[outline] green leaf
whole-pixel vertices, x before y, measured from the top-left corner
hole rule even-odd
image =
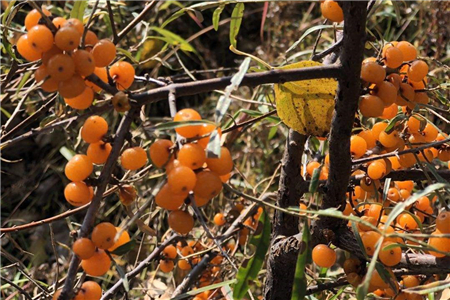
[[[219,26],[220,16],[222,12],[225,7],[225,5],[221,5],[214,11],[212,20],[215,31],[217,31]]]
[[[136,242],[134,240],[130,240],[130,241],[120,246],[110,253],[116,255],[120,256],[125,254],[132,250],[136,246]]]
[[[286,52],[287,53],[289,52],[298,46],[298,44],[302,42],[304,38],[305,38],[310,34],[316,31],[323,29],[334,28],[336,27],[336,29],[342,29],[343,27],[344,26],[326,25],[318,25],[308,29],[300,38],[300,39],[295,42]]]
[[[181,50],[196,53],[196,50],[184,39],[178,35],[168,30],[153,26],[148,29],[155,31],[161,35],[166,38],[165,41],[172,45],[177,46],[179,45]]]
[[[314,169],[312,177],[310,182],[309,189],[309,193],[315,193],[317,190],[319,183],[320,174],[323,166],[322,163],[318,168]]]
[[[395,125],[399,122],[397,121],[403,120],[409,118],[406,115],[402,114],[398,114],[391,120],[385,130],[386,133],[391,133],[394,129]]]
[[[189,298],[196,295],[206,291],[215,289],[223,287],[228,287],[229,290],[229,284],[233,284],[236,282],[236,278],[231,280],[225,281],[215,284],[210,285],[193,290],[190,291],[179,295],[175,297],[170,299],[171,300],[178,300],[182,299]]]
[[[237,281],[235,285],[234,284],[233,297],[235,299],[242,299],[246,295],[249,288],[249,284],[256,279],[259,272],[264,262],[267,251],[269,247],[270,242],[271,228],[271,224],[268,216],[264,210],[259,219],[259,226],[263,226],[263,230],[258,234],[253,235],[250,240],[250,244],[255,245],[256,251],[252,258],[245,260],[239,269],[237,275]]]
[[[75,18],[83,22],[83,20],[84,12],[87,6],[87,1],[85,0],[83,1],[75,1],[73,7],[73,8],[70,14],[70,18]]]
[[[241,3],[237,3],[233,10],[231,18],[230,27],[230,36],[229,34],[230,40],[230,44],[236,48],[237,48],[237,42],[236,38],[239,32],[239,31],[244,13],[244,7],[245,9],[244,3],[240,2]]]
[[[162,131],[167,130],[171,130],[177,128],[194,125],[198,125],[209,124],[215,125],[215,123],[211,121],[207,120],[191,120],[187,121],[180,121],[174,122],[176,121],[167,122],[158,124],[147,129],[152,130],[160,130]]]
[[[4,10],[2,20],[2,24],[5,25],[7,19],[10,14],[11,9],[14,7],[16,0],[14,0],[9,2],[7,8]]]
[[[309,248],[311,238],[308,226],[308,222],[305,220],[303,227],[302,240],[299,247],[299,252],[297,260],[293,286],[291,300],[303,300],[305,296],[306,292],[307,285],[307,281],[305,269],[307,263],[309,262],[311,254],[310,247]]]
[[[59,149],[60,154],[65,157],[68,162],[76,153],[73,151],[68,149],[68,148],[64,146]]]
[[[183,8],[178,11],[176,12],[164,22],[161,26],[161,29],[165,27],[170,23],[183,15],[187,12],[190,11],[195,12],[195,10],[200,10],[200,11],[216,7],[220,5],[223,5],[225,3],[218,2],[214,2],[212,1],[199,3],[192,5],[189,7],[183,7],[182,4],[177,1],[173,1],[173,4],[175,4]],[[161,10],[167,8],[165,4],[161,6]],[[225,1],[223,2],[227,2],[229,1]],[[165,2],[168,3],[169,1]]]
[[[122,267],[118,265],[115,261],[116,260],[112,260],[114,264],[115,265],[120,277],[121,277],[125,291],[128,292],[129,290],[129,283],[125,272]]]
[[[396,293],[398,292],[398,287],[397,289],[396,280],[394,283],[394,279],[392,276],[385,267],[382,263],[377,262],[375,266],[376,269],[381,278],[384,282],[388,283],[391,289]]]

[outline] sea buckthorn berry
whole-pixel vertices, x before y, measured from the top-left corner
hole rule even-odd
[[[397,88],[390,82],[386,81],[382,81],[382,82],[376,85],[374,91],[374,95],[380,98],[383,102],[385,107],[387,107],[391,105],[395,102],[397,95]]]
[[[82,35],[84,31],[84,27],[83,22],[76,18],[71,18],[67,20],[67,21],[64,25],[64,27],[73,27],[77,30],[80,35]]]
[[[342,9],[337,2],[331,0],[327,0],[320,4],[322,14],[323,16],[324,17],[333,22],[342,22],[344,19],[344,17]]]
[[[230,173],[223,175],[219,176],[221,180],[223,183],[227,183],[231,176],[231,173]]]
[[[93,281],[85,281],[81,286],[80,292],[79,293],[83,295],[85,300],[100,300],[100,299],[102,295],[102,290],[99,284]]]
[[[174,118],[174,121],[177,122],[186,121],[201,120],[201,118],[200,114],[196,111],[192,109],[186,108],[188,109],[183,109],[177,112]],[[201,131],[202,126],[196,125],[188,125],[190,126],[186,126],[175,128],[175,131],[180,135],[186,138],[192,138],[198,136]]]
[[[180,268],[182,270],[190,270],[191,268],[191,266],[188,260],[186,259],[185,259],[178,260],[178,264],[177,262],[178,268]]]
[[[97,247],[101,249],[107,249],[113,246],[114,244],[114,240],[117,233],[116,227],[112,224],[108,222],[104,222],[95,226],[92,232],[91,238],[93,242],[96,246]]]
[[[85,82],[81,76],[77,74],[76,74],[67,80],[61,81],[60,80],[58,87],[58,91],[60,95],[64,98],[74,98],[82,94],[86,88]]]
[[[118,239],[116,240],[112,246],[107,249],[109,250],[107,251],[112,252],[121,246],[129,242],[130,242],[130,237],[127,231],[125,229],[120,235]],[[116,231],[117,235],[122,229],[120,227],[116,227]]]
[[[384,122],[379,122],[374,124],[371,130],[373,135],[376,140],[380,139],[379,138],[380,133],[386,129],[388,125],[388,123]]]
[[[169,186],[173,193],[177,194],[186,193],[190,191],[195,187],[196,181],[196,175],[193,170],[185,166],[179,166],[171,171],[168,175],[168,182]]]
[[[54,39],[53,36],[52,32],[46,26],[42,25],[36,25],[31,28],[28,32],[28,42],[32,48],[39,52],[45,52],[50,50],[53,46]]]
[[[450,252],[450,238],[430,237],[428,241],[428,245],[429,245],[440,251],[445,252]],[[436,257],[442,257],[446,256],[445,254],[429,250],[429,254],[430,254]],[[439,231],[437,230],[432,233],[432,236],[443,234]]]
[[[381,144],[386,147],[392,147],[398,144],[400,137],[399,139],[398,132],[395,130],[390,133],[388,133],[385,131],[380,132],[379,137],[378,139]]]
[[[394,73],[387,75],[386,80],[391,83],[392,83],[397,90],[398,91],[400,87],[402,80],[399,74],[395,73]]]
[[[136,170],[144,166],[147,162],[147,155],[145,151],[142,147],[132,147],[134,148],[129,148],[124,151],[121,156],[121,164],[124,169],[129,170]]]
[[[325,268],[329,268],[335,264],[336,260],[336,255],[335,251],[324,244],[318,244],[313,248],[312,253],[312,258],[315,264],[321,267]]]
[[[396,186],[400,189],[404,189],[410,192],[410,194],[413,190],[414,186],[414,181],[410,180],[405,180],[407,181],[395,181]]]
[[[66,199],[71,205],[76,206],[81,206],[86,204],[90,202],[91,200],[91,193],[89,188],[85,183],[80,181],[81,182],[72,182],[67,185],[64,190],[64,195]]]
[[[372,225],[376,227],[377,223],[377,219],[371,216],[363,216],[362,215],[361,220]],[[357,224],[358,230],[361,231],[366,232],[364,231],[369,231],[373,230],[373,228],[361,222]]]
[[[106,161],[112,149],[112,147],[110,143],[106,143],[102,141],[98,141],[100,142],[92,143],[90,144],[87,150],[87,155],[91,160],[94,164],[104,164]]]
[[[55,43],[58,48],[64,51],[71,51],[76,49],[79,45],[81,37],[81,34],[79,33],[75,27],[67,26],[63,26],[63,27],[59,29],[55,35]]]
[[[170,154],[170,148],[173,147],[173,142],[169,140],[165,139],[161,139],[154,142],[149,148],[149,152],[150,158],[152,162],[156,167],[161,168],[169,162]]]
[[[177,194],[173,193],[168,184],[167,182],[160,190],[156,196],[155,197],[155,203],[159,206],[165,209],[170,210],[177,210],[184,202],[188,195],[187,193],[179,194]]]
[[[85,37],[85,45],[93,47],[99,40],[97,36],[93,31],[89,30],[88,30]]]
[[[47,68],[49,75],[59,81],[64,81],[70,79],[74,74],[75,70],[75,66],[73,60],[69,55],[65,54],[57,54],[50,58],[47,64]]]
[[[62,54],[62,50],[61,50],[57,47],[54,45],[51,49],[43,53],[42,54],[42,63],[43,65],[47,65],[49,60],[55,55],[58,54]]]
[[[424,79],[418,82],[410,81],[412,80],[408,79],[408,84],[412,86],[414,90],[422,90],[426,88],[427,86],[428,80],[426,76]]]
[[[406,41],[401,41],[395,46],[402,52],[403,56],[403,60],[405,61],[409,61],[414,60],[417,58],[417,51],[415,47],[410,43]]]
[[[130,63],[124,61],[121,61],[114,63],[111,67],[109,71],[111,76],[116,83],[118,89],[121,90],[128,89],[132,84],[134,80],[135,73],[135,69],[134,68]]]
[[[68,179],[72,181],[82,181],[88,177],[92,173],[93,169],[93,165],[91,159],[85,155],[81,155],[80,154],[73,156],[65,166],[65,174]]]
[[[374,231],[366,231],[361,237],[365,250],[367,254],[367,255],[372,256],[374,253],[376,245],[381,236],[378,232]]]
[[[354,287],[356,287],[360,285],[362,281],[362,280],[361,276],[356,273],[351,273],[347,274],[347,281]]]
[[[316,161],[312,161],[307,164],[306,169],[307,173],[311,176],[313,175],[314,170],[320,167],[320,163]]]
[[[159,267],[162,272],[167,273],[171,272],[173,270],[174,266],[174,262],[171,260],[160,260],[160,262]]]
[[[377,63],[375,62],[366,62],[368,63],[363,63],[361,69],[361,79],[367,82],[378,84],[385,80],[386,75],[386,72],[384,68]]]
[[[349,258],[345,260],[343,266],[344,271],[347,275],[353,273],[359,273],[361,270],[361,262],[359,259],[355,258]]]
[[[382,115],[381,114],[380,118],[385,119],[392,119],[397,115],[398,111],[398,105],[396,105],[395,103],[389,106],[384,108]]]
[[[414,101],[415,103],[424,104],[428,104],[429,100],[429,99],[428,95],[424,92],[418,92],[420,93],[415,93]]]
[[[419,82],[423,80],[428,73],[428,66],[424,61],[420,60],[417,60],[412,63],[411,64],[408,70],[408,79],[414,82]]]
[[[107,72],[105,68],[98,68],[96,67],[94,71],[94,74],[101,80],[105,83],[109,82],[108,81],[108,77]],[[96,92],[99,92],[103,89],[88,80],[85,81],[86,85],[91,88]]]
[[[187,246],[182,247],[182,249],[180,251],[182,256],[185,257],[193,254],[194,252],[195,245],[197,245],[198,244],[194,241],[190,241]],[[211,262],[212,264],[214,263],[212,262]]]
[[[81,136],[86,143],[96,143],[100,141],[107,133],[108,129],[108,124],[104,118],[103,117],[94,115],[90,117],[85,121],[81,130]]]
[[[222,225],[226,224],[226,220],[224,214],[222,213],[217,213],[214,217],[214,223],[218,226],[224,226]]]
[[[394,69],[398,68],[402,64],[404,59],[403,56],[402,52],[398,48],[394,47],[389,47],[384,51],[383,58],[387,67]]]
[[[448,211],[444,211],[440,213],[439,214],[436,219],[436,228],[441,232],[445,234],[446,234],[450,233],[450,212]]]
[[[39,21],[40,20],[42,16],[40,12],[36,9],[32,9],[27,15],[24,22],[26,29],[29,30],[33,27],[37,25],[38,25]],[[47,16],[51,16],[51,12],[44,8],[42,8],[43,13]]]
[[[116,46],[110,41],[106,39],[101,39],[103,40],[98,41],[96,45],[94,47],[92,51],[93,56],[97,67],[105,67],[109,65],[114,59],[116,56]]]
[[[401,200],[403,200],[403,201],[408,199],[411,196],[411,192],[405,189],[400,189],[399,192]]]
[[[95,68],[95,64],[93,56],[91,53],[85,50],[78,50],[73,53],[72,57],[75,65],[75,68],[76,72],[82,76],[88,76],[92,74],[94,72]]]
[[[389,188],[387,198],[392,201],[397,202],[400,200],[400,196],[399,192],[397,188]]]
[[[58,30],[59,29],[68,21],[65,18],[61,17],[57,17],[53,19],[52,22],[55,26]]]
[[[82,260],[81,265],[81,266],[86,273],[87,275],[94,276],[101,276],[105,274],[109,269],[111,264],[111,260],[109,256],[105,253],[105,251],[101,249],[97,249],[94,254],[93,256],[88,259],[84,260]]]
[[[115,110],[118,112],[125,112],[129,110],[130,110],[131,107],[128,95],[121,91],[119,91],[112,97],[111,101],[113,105]]]
[[[448,148],[446,149],[442,149],[438,151],[437,158],[440,160],[445,162],[450,160],[450,149]],[[436,148],[431,148],[431,150],[434,149]]]
[[[28,35],[26,34],[21,36],[17,42],[16,46],[19,53],[22,57],[29,61],[36,61],[40,59],[42,55],[42,51],[38,51],[32,47],[31,46],[28,41]]]
[[[365,95],[361,97],[360,98],[359,105],[359,109],[362,115],[367,118],[372,117],[378,117],[382,115],[383,113],[384,107],[384,103],[379,97],[371,95]]]
[[[94,244],[90,239],[86,238],[78,238],[73,244],[72,249],[75,254],[81,259],[87,259],[93,256],[95,252],[96,248]]]
[[[367,145],[366,141],[362,137],[353,135],[351,138],[350,143],[350,151],[352,155],[354,158],[358,158],[362,157],[365,153],[367,149]]]
[[[407,213],[402,213],[404,214],[400,214],[397,218],[397,224],[406,230],[413,230],[417,228],[418,226],[417,222],[416,221],[411,215]]]
[[[197,180],[196,185],[194,189],[194,194],[199,197],[206,199],[211,199],[218,195],[221,191],[223,187],[219,176],[214,173],[210,171],[202,171],[197,174]]]
[[[387,247],[395,243],[391,242],[392,241],[387,241],[382,244],[381,252],[380,250],[379,257],[380,261],[385,265],[391,267],[396,265],[400,262],[402,255],[402,251],[400,247],[399,246],[385,250],[385,247]]]
[[[93,101],[94,97],[94,93],[92,89],[88,87],[86,87],[84,91],[80,95],[73,98],[64,98],[65,103],[69,106],[75,109],[82,110],[86,109],[90,107]]]
[[[186,166],[194,170],[202,167],[206,160],[206,154],[204,149],[200,146],[196,144],[190,143],[189,143],[182,146],[178,153],[178,159],[182,165]]]
[[[438,135],[438,131],[436,127],[433,124],[429,123],[428,122],[423,131],[423,135],[426,142],[431,142],[435,140]]]
[[[176,247],[172,245],[168,245],[163,249],[162,254],[163,254],[165,258],[170,259],[175,259],[177,256],[177,251]]]
[[[203,124],[200,128],[199,133],[198,131],[198,136],[203,136],[207,134],[211,134],[216,128],[217,130],[220,138],[222,135],[221,129],[212,124]],[[197,141],[198,145],[199,145],[203,148],[206,149],[208,144],[210,140],[210,136],[209,136],[202,138]]]
[[[126,206],[127,206],[133,203],[135,200],[137,196],[137,193],[135,188],[131,185],[122,185],[124,186],[119,186],[119,199],[122,204]]]
[[[414,88],[410,85],[406,83],[401,83],[400,85],[400,89],[396,100],[396,104],[401,105],[399,106],[404,106],[408,105],[409,102],[413,102],[415,97],[415,95]]]
[[[41,86],[42,90],[46,91],[47,92],[53,92],[58,90],[58,86],[59,82],[53,78],[51,78],[48,74],[47,67],[46,69],[45,65],[41,65],[35,72],[34,74],[36,82],[40,82],[44,80],[45,80]]]
[[[420,210],[425,211],[431,207],[431,203],[429,198],[427,196],[423,196],[418,199],[415,204],[415,208],[419,209]]]
[[[169,213],[168,222],[171,229],[179,233],[180,234],[185,234],[189,233],[192,229],[194,225],[194,220],[192,216],[188,213],[184,211],[178,210],[174,210]]]
[[[410,116],[406,124],[407,127],[409,132],[413,134],[419,132],[421,126],[421,122],[417,116]]]
[[[373,134],[371,130],[365,130],[358,133],[358,136],[363,138],[366,142],[367,146],[367,149],[371,149],[375,147],[376,145],[376,139]]]
[[[209,169],[219,175],[223,175],[227,174],[231,172],[233,168],[233,161],[229,150],[225,147],[221,147],[221,150],[219,158],[206,158],[206,162]]]
[[[420,280],[416,277],[418,276],[409,275],[408,276],[404,276],[402,280],[403,285],[405,288],[409,288],[414,287],[420,285]]]

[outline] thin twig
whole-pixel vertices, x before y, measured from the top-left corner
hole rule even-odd
[[[154,0],[145,6],[145,7],[139,15],[135,18],[118,34],[115,44],[119,43],[121,39],[123,39],[128,33],[130,31],[138,24],[153,7],[157,2],[158,1]]]
[[[275,109],[258,117],[236,124],[222,131],[222,133],[226,133],[238,129],[247,125],[255,123],[263,119],[276,113],[277,113],[277,110]]]
[[[113,37],[113,43],[116,44],[118,43],[118,39],[116,27],[114,19],[114,16],[111,5],[110,0],[107,0],[106,3],[109,17],[111,25]]]
[[[56,32],[57,30],[56,26],[54,25],[50,19],[43,11],[39,5],[37,5],[36,1],[29,1],[29,4],[35,8],[41,15],[41,18],[43,18],[48,26],[52,32]]]
[[[6,282],[18,290],[26,299],[31,300],[32,300],[32,297],[18,285],[13,282],[10,280],[2,276],[0,276],[1,280],[5,281]]]
[[[85,40],[87,33],[89,29],[89,27],[98,5],[99,4],[99,0],[97,0],[94,5],[92,11],[90,15],[87,23],[84,27],[83,36],[82,34],[81,46],[83,50],[85,47]]]

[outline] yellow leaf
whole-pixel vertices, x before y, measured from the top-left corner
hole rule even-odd
[[[322,137],[329,133],[334,105],[334,101],[337,85],[337,80],[330,78],[325,78],[321,79],[317,79],[292,82],[281,84],[275,84],[275,97],[278,115],[285,124],[292,129],[304,135],[313,135]],[[304,61],[282,67],[279,69],[290,69],[321,66],[321,63],[312,61]]]

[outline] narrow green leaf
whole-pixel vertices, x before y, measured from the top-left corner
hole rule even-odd
[[[309,193],[315,193],[317,190],[319,183],[320,174],[323,166],[322,163],[318,168],[314,169],[312,177],[310,182],[309,189]]]
[[[125,272],[122,267],[115,262],[115,260],[112,260],[119,274],[119,275],[123,281],[123,285],[126,292],[130,291],[129,290],[129,284],[128,279]]]
[[[271,228],[271,224],[268,216],[264,210],[259,219],[259,226],[263,226],[263,230],[258,234],[253,235],[250,240],[250,244],[255,245],[256,251],[252,258],[245,260],[239,269],[237,275],[237,281],[234,287],[233,294],[233,298],[238,300],[243,298],[246,295],[249,288],[249,284],[256,279],[261,268],[264,262],[267,251],[269,247],[270,242]]]
[[[222,12],[225,7],[225,5],[221,5],[214,11],[212,20],[215,31],[217,31],[219,26],[220,16]]]
[[[388,283],[391,289],[396,293],[398,292],[398,287],[397,289],[396,280],[394,283],[394,278],[393,278],[391,273],[389,273],[389,272],[382,263],[377,262],[375,266],[376,269],[381,278],[384,282]]]
[[[406,115],[402,114],[398,114],[391,120],[385,130],[386,133],[391,133],[394,129],[395,125],[399,122],[397,121],[403,120],[409,118]]]
[[[209,124],[215,125],[215,123],[211,121],[207,120],[192,120],[188,121],[178,121],[176,122],[174,121],[162,123],[156,125],[148,128],[150,130],[162,130],[160,131],[167,130],[171,130],[177,128],[194,125],[198,125]]]
[[[323,29],[335,28],[336,26],[336,29],[342,29],[343,27],[344,26],[325,25],[318,25],[313,27],[312,27],[305,31],[305,32],[300,38],[300,39],[295,42],[286,52],[287,53],[291,51],[299,45],[303,40],[305,38],[310,34],[316,31]]]
[[[87,1],[85,0],[81,1],[75,1],[73,7],[70,14],[70,18],[75,18],[83,22],[83,20],[84,12],[87,6]]]
[[[299,252],[297,260],[293,286],[291,300],[303,300],[305,296],[307,287],[307,281],[305,269],[306,265],[310,261],[311,251],[309,246],[311,238],[307,221],[305,220],[303,227],[302,240],[299,247]]]
[[[166,40],[164,40],[172,45],[176,46],[180,45],[180,49],[184,51],[192,52],[196,53],[196,50],[184,39],[178,35],[168,30],[161,28],[152,26],[148,29],[155,31],[167,39]]]
[[[10,14],[11,10],[14,6],[17,0],[14,0],[9,2],[7,8],[4,10],[2,20],[2,24],[5,25],[7,19]]]
[[[125,254],[132,250],[136,245],[136,244],[135,240],[130,240],[130,241],[120,246],[110,253],[116,255],[120,256]]]
[[[270,128],[268,135],[268,140],[272,140],[275,136],[278,130],[277,126],[274,126]]]
[[[245,7],[243,2],[239,2],[241,3],[237,3],[233,10],[231,18],[230,27],[230,36],[229,34],[230,40],[230,44],[236,48],[237,48],[237,42],[236,38],[239,32],[239,31],[244,13],[244,9]]]
[[[175,297],[170,299],[171,300],[178,300],[182,299],[189,298],[196,295],[206,291],[228,286],[229,289],[229,285],[236,283],[237,279],[233,279],[231,280],[225,281],[218,283],[199,288],[179,295]]]
[[[65,157],[68,162],[76,153],[73,151],[68,149],[68,148],[64,146],[59,149],[60,154],[64,156],[64,159]]]

